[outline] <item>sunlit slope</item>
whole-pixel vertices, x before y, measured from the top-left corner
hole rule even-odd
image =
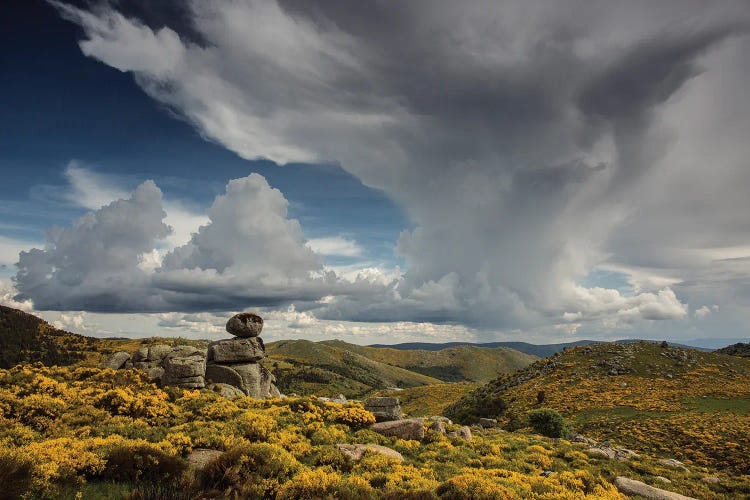
[[[280,390],[302,394],[334,395],[341,393],[348,397],[363,396],[374,390],[391,386],[410,387],[441,383],[438,379],[377,361],[351,351],[324,343],[318,343],[305,340],[285,340],[265,344],[269,358],[263,362],[275,373]]]
[[[540,407],[557,409],[570,420],[575,430],[595,437],[615,440],[637,450],[646,450],[704,464],[750,473],[750,456],[746,452],[750,443],[750,359],[647,342],[627,344],[596,344],[570,349],[554,357],[541,360],[518,372],[497,378],[449,407],[444,414],[456,420],[470,422],[481,416],[497,417],[510,427],[518,425],[529,410]]]
[[[455,346],[436,351],[426,350],[407,350],[361,346],[335,340],[322,342],[327,345],[351,351],[388,365],[397,366],[448,382],[487,382],[501,374],[511,372],[525,367],[537,360],[537,356],[526,354],[506,347],[489,348],[466,345]]]

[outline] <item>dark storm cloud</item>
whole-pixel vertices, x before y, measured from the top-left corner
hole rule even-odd
[[[653,208],[642,219],[660,220],[658,259],[668,259],[681,236],[672,229],[682,215],[668,212],[682,197],[675,180],[702,176],[702,166],[687,155],[675,158],[698,133],[691,123],[720,110],[705,103],[718,89],[734,87],[750,73],[742,64],[731,64],[749,45],[742,29],[750,16],[744,2],[532,2],[351,2],[282,0],[277,2],[192,2],[190,19],[204,43],[197,47],[170,30],[151,30],[111,9],[96,14],[60,7],[86,30],[83,53],[136,76],[136,80],[150,96],[180,113],[204,134],[245,158],[265,157],[282,164],[291,161],[335,161],[370,186],[384,190],[404,208],[415,226],[398,240],[398,250],[409,266],[400,282],[367,299],[342,293],[319,309],[320,316],[345,319],[415,319],[509,328],[550,323],[555,318],[667,319],[685,317],[686,305],[667,287],[688,278],[698,264],[648,270],[627,268],[640,253],[647,224],[639,224],[638,209]],[[596,265],[619,265],[633,279],[637,293],[626,297],[616,290],[578,285]],[[710,146],[732,193],[743,178],[735,158],[726,155],[746,148],[746,141],[736,139],[720,148]],[[720,226],[723,217],[747,206],[731,193],[709,210],[704,218]],[[181,262],[203,261],[220,268],[213,255],[193,253]],[[703,136],[720,139],[727,133],[721,124]],[[621,231],[628,231],[628,244],[614,247]],[[733,237],[718,229],[718,246]],[[711,64],[723,64],[724,72],[711,71]]]

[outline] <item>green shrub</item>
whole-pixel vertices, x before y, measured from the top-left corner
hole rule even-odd
[[[0,493],[0,498],[20,498],[31,489],[32,485],[34,466],[31,461],[16,454],[9,450],[0,451],[0,486],[2,487]]]
[[[104,478],[122,482],[129,481],[160,482],[169,479],[175,480],[186,470],[187,464],[182,458],[165,453],[151,445],[146,443],[137,445],[124,445],[116,446],[108,450],[105,456],[107,462],[104,471],[100,474]]]
[[[229,492],[241,498],[272,498],[276,496],[280,486],[290,478],[300,469],[301,465],[292,454],[280,447],[269,443],[254,443],[247,446],[238,446],[227,451],[208,464],[201,474],[200,483],[204,491],[210,491]]]
[[[567,436],[568,432],[564,419],[560,413],[552,409],[540,409],[531,411],[528,416],[529,424],[536,433],[549,437],[558,438]]]

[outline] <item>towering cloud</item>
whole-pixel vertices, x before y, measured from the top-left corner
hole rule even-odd
[[[85,54],[133,75],[145,92],[192,122],[202,133],[245,158],[265,157],[275,161],[337,162],[370,186],[384,190],[402,206],[415,225],[401,236],[397,249],[409,265],[402,279],[374,297],[334,291],[318,314],[326,318],[428,320],[513,328],[603,317],[662,319],[686,317],[685,301],[709,300],[691,281],[711,282],[712,257],[742,243],[735,236],[749,224],[747,217],[726,215],[748,213],[750,202],[742,192],[750,180],[746,162],[750,147],[737,130],[748,130],[750,104],[731,99],[750,73],[746,58],[750,15],[744,2],[508,2],[358,2],[281,0],[190,2],[186,12],[190,28],[131,17],[106,5],[89,12],[55,2],[63,15],[81,25],[87,34],[80,47]],[[231,193],[213,208],[212,223],[166,259],[160,285],[179,293],[178,270],[211,269],[254,274],[261,260],[243,268],[236,263],[236,245],[248,243],[249,234],[226,227],[222,210],[232,212]],[[292,262],[283,279],[315,269],[315,259],[299,247],[296,227],[280,226],[292,245],[278,257]],[[631,293],[580,283],[596,266],[613,268],[630,279]],[[214,235],[228,236],[227,248],[216,248]],[[747,277],[747,264],[733,261]],[[723,195],[707,202],[705,192]]]

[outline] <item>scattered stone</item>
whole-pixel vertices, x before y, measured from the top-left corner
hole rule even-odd
[[[631,496],[639,496],[649,500],[696,500],[696,499],[676,493],[650,486],[642,482],[620,476],[615,479],[614,484],[617,489],[623,494]]]
[[[245,338],[252,337],[258,337],[262,331],[263,325],[263,319],[256,314],[247,312],[234,315],[234,316],[229,319],[226,325],[226,331],[237,337]]]
[[[660,463],[665,466],[685,471],[689,470],[688,469],[681,461],[674,459],[660,459],[659,462]]]
[[[462,439],[463,440],[469,442],[472,440],[472,436],[471,429],[467,426],[462,426],[456,431],[449,433],[448,436],[452,438]]]
[[[400,461],[404,460],[403,456],[398,452],[390,448],[384,446],[373,444],[339,444],[335,447],[350,459],[355,462],[361,460],[367,451],[379,454]]]
[[[616,454],[614,450],[610,448],[602,447],[591,447],[588,451],[590,455],[598,456],[603,457],[609,459],[616,459]]]
[[[540,473],[540,476],[544,477],[548,477],[555,473],[554,472],[554,471],[545,470]]]
[[[377,422],[385,422],[398,420],[403,417],[402,411],[400,405],[399,399],[394,397],[374,397],[366,400],[364,404],[364,409],[371,412],[375,417]]]
[[[654,479],[663,483],[667,484],[671,484],[672,482],[671,480],[663,476],[655,476]]]
[[[187,457],[187,462],[192,469],[200,471],[204,469],[211,462],[223,454],[223,452],[219,450],[198,448],[192,451]]]
[[[445,424],[451,425],[453,423],[452,420],[446,417],[442,416],[431,416],[426,419],[433,421],[439,421],[444,423]]]
[[[407,440],[422,440],[425,434],[424,427],[421,421],[417,419],[403,419],[401,420],[387,421],[376,423],[371,426],[371,430],[386,436],[392,436]]]
[[[131,359],[130,354],[124,351],[114,353],[101,364],[102,368],[120,369],[124,367],[125,363]]]
[[[707,476],[709,477],[703,477],[701,480],[701,481],[712,484],[716,484],[720,482],[719,478],[715,477]]]
[[[479,418],[478,421],[478,425],[483,428],[489,428],[496,427],[497,425],[497,421],[496,419],[484,418]]]
[[[442,421],[434,421],[429,425],[428,429],[443,434],[447,433],[446,432],[445,427]]]
[[[588,438],[580,434],[576,434],[571,437],[571,442],[583,443],[592,445],[596,444],[596,441],[590,438]]]

